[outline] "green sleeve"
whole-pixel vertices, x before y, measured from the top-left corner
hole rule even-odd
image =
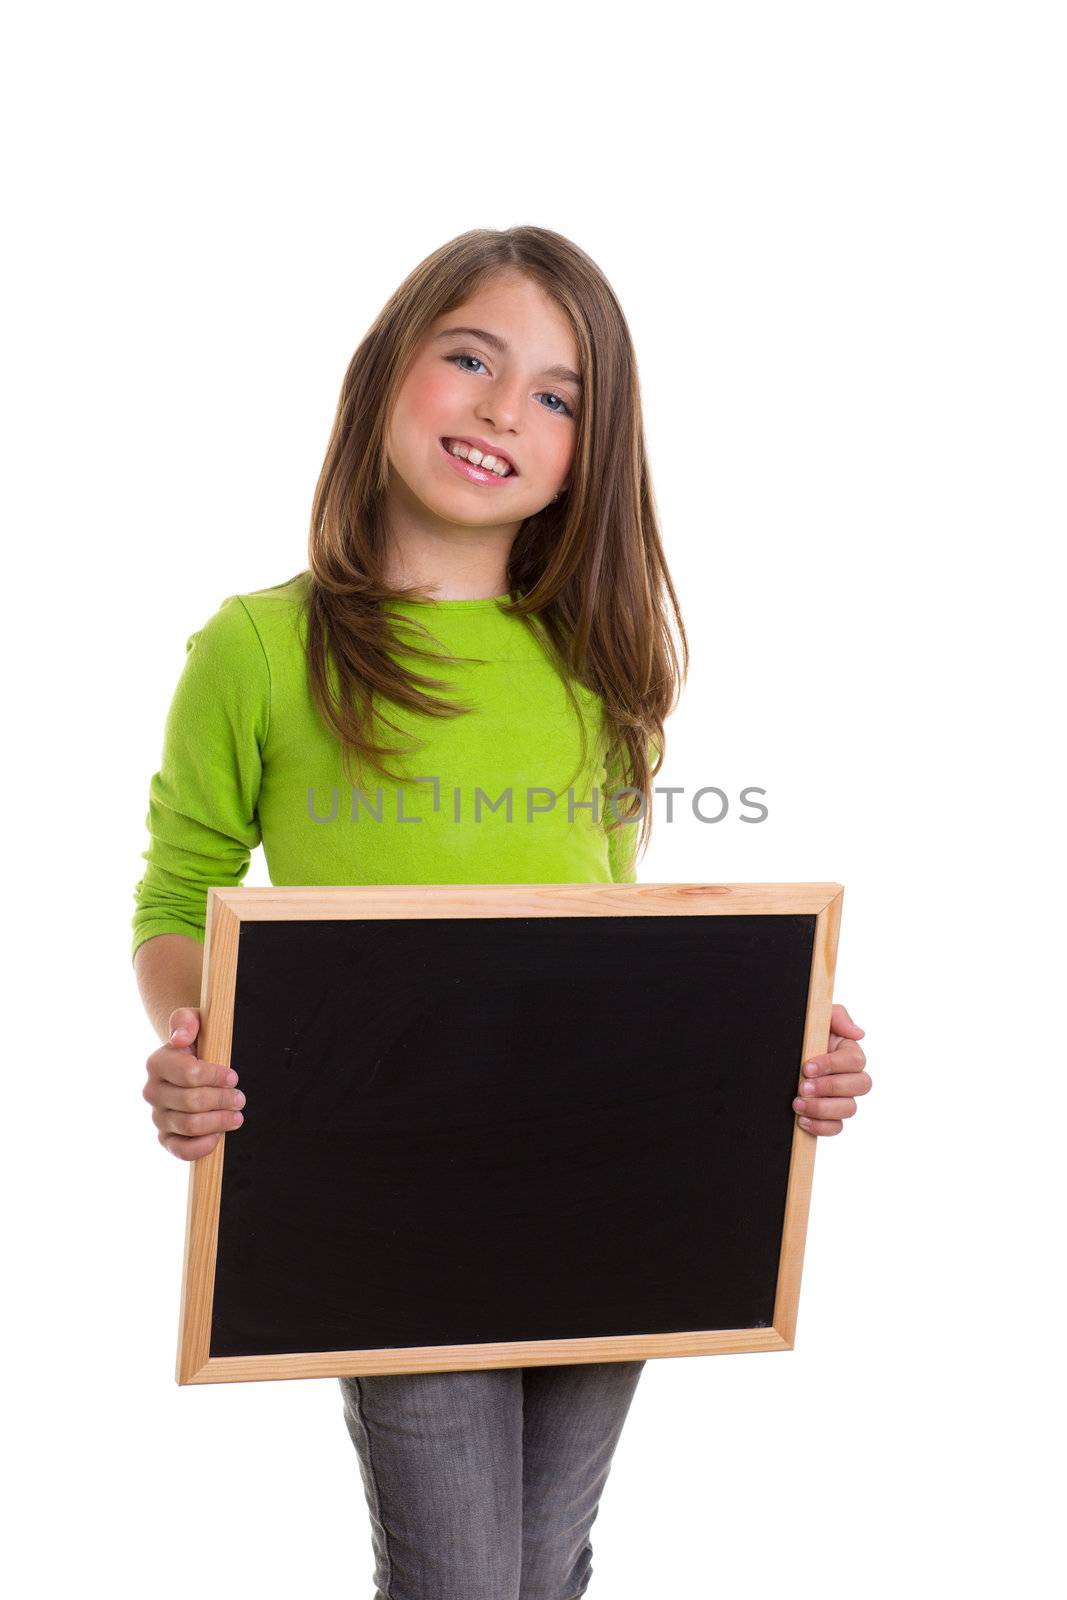
[[[636,882],[636,868],[634,858],[637,824],[624,823],[621,827],[608,834],[608,847],[612,881],[616,883]]]
[[[637,882],[635,857],[637,836],[640,830],[641,820],[639,816],[632,821],[625,822],[607,834],[609,861],[613,883]],[[606,827],[614,822],[614,813],[610,803],[611,795],[624,786],[617,762],[610,770],[606,769],[602,816]],[[650,764],[654,765],[658,755],[659,747],[655,741],[650,741]],[[646,796],[646,804],[651,804],[654,796]],[[620,807],[626,802],[620,799]]]
[[[150,781],[147,821],[149,848],[141,854],[147,866],[134,891],[132,955],[145,940],[162,933],[181,933],[205,941],[207,890],[213,886],[238,886],[248,870],[251,850],[262,841],[257,809],[262,770],[262,752],[270,720],[270,682],[267,658],[253,619],[239,595],[225,599],[216,613],[186,641],[186,659],[166,717],[161,765]]]

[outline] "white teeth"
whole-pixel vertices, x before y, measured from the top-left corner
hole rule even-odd
[[[483,454],[476,447],[467,445],[461,441],[451,441],[447,447],[452,454],[490,471],[501,477],[510,475],[511,469],[505,462],[491,454]]]

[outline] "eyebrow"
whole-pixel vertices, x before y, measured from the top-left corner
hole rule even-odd
[[[496,351],[506,353],[509,349],[508,342],[498,335],[483,329],[468,327],[451,327],[434,335],[434,342],[459,335],[469,335],[480,339]],[[557,365],[544,369],[541,376],[552,377],[573,383],[580,389],[583,385],[580,376],[565,366]]]

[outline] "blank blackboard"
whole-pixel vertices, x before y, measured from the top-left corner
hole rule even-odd
[[[792,1348],[814,1138],[800,1129],[791,1103],[807,1056],[826,1049],[842,888],[838,885],[661,885],[632,884],[211,890],[205,970],[203,1056],[235,1066],[247,1098],[245,1123],[195,1165],[190,1196],[178,1382],[515,1365]]]

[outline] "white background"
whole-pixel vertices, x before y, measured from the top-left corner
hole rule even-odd
[[[279,583],[305,565],[309,508],[346,362],[379,307],[419,259],[466,228],[532,222],[567,233],[599,262],[622,300],[637,349],[656,494],[694,655],[660,783],[767,788],[768,822],[658,826],[641,880],[837,880],[846,887],[836,996],[862,1025],[874,1087],[839,1137],[819,1141],[795,1351],[648,1362],[593,1529],[593,1597],[1053,1593],[1050,1520],[1061,1453],[1063,1151],[1060,558],[1064,536],[1064,54],[1056,5],[885,4],[489,8],[230,5],[38,5],[5,29],[4,381],[9,929],[4,1170],[8,1229],[4,1428],[15,1479],[8,1553],[20,1595],[371,1596],[370,1524],[335,1379],[178,1388],[173,1377],[188,1169],[160,1148],[141,1090],[154,1036],[137,995],[128,944],[150,782],[187,638],[229,594]],[[247,882],[267,882],[259,851]]]

